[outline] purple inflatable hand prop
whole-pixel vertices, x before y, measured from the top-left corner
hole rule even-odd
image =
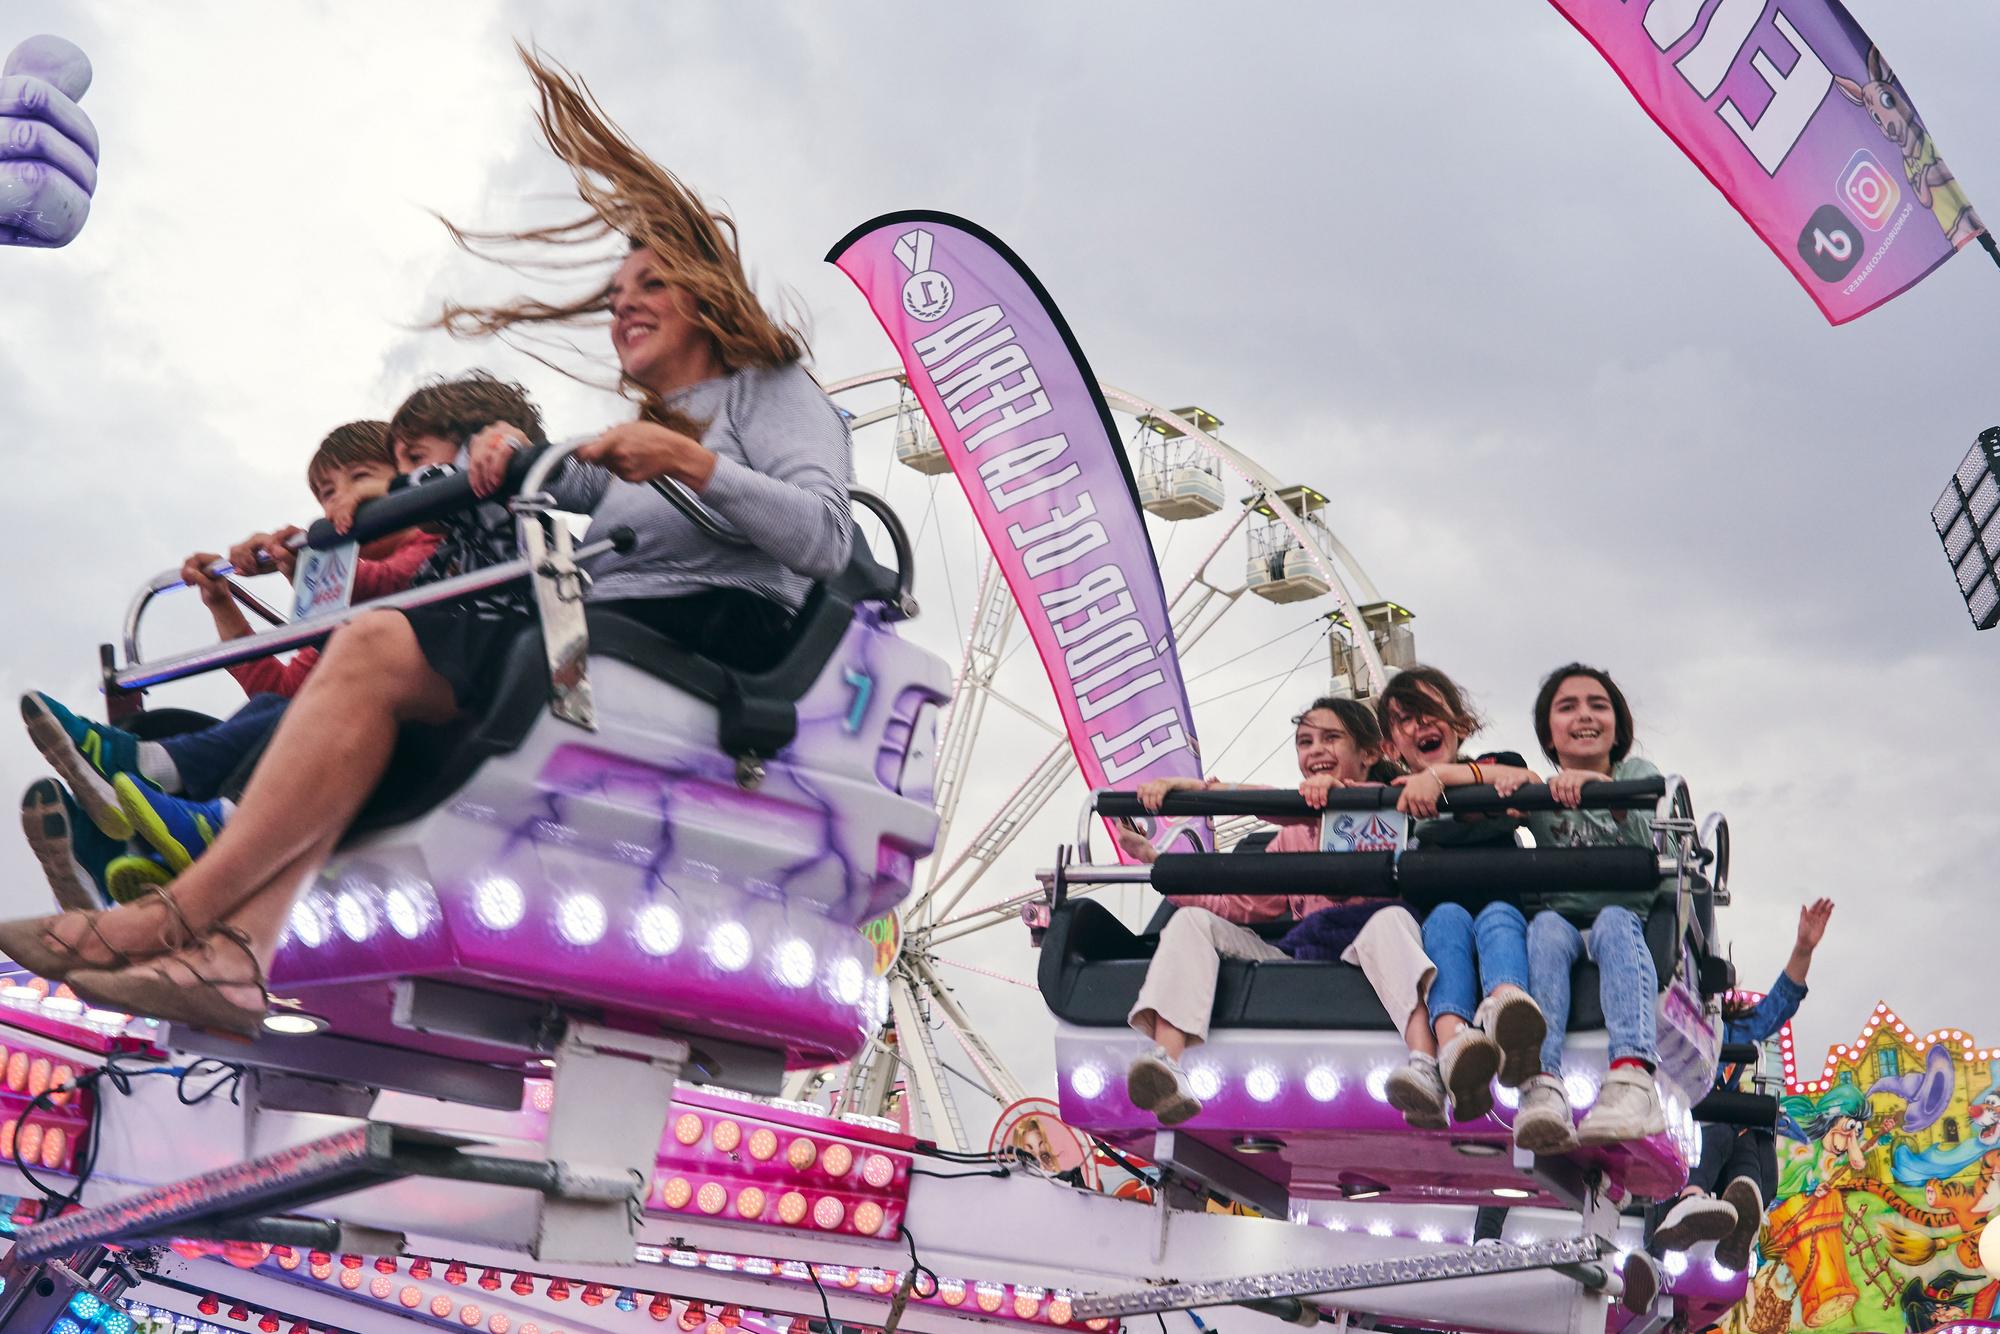
[[[98,138],[92,122],[77,104],[92,80],[91,64],[82,50],[64,39],[44,35],[29,38],[17,46],[0,69],[0,245],[59,247],[74,239],[86,221],[97,178]]]

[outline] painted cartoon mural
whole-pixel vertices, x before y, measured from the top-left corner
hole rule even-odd
[[[1978,1254],[1979,1230],[2000,1208],[2000,1050],[1980,1048],[1960,1029],[1917,1035],[1887,1005],[1878,1005],[1857,1041],[1833,1049],[1819,1077],[1798,1079],[1789,1027],[1782,1031],[1766,1066],[1783,1065],[1778,1147],[1780,1179],[1759,1243],[1758,1264],[1745,1299],[1718,1328],[1724,1334],[1783,1334],[1800,1331],[1924,1334],[1963,1321],[1994,1321],[2000,1285],[1981,1268]]]

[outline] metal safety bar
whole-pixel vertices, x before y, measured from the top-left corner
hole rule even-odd
[[[123,626],[122,647],[127,663],[139,661],[139,628],[142,617],[153,600],[161,594],[186,586],[179,566],[154,576],[136,595],[128,607]],[[286,617],[264,602],[231,576],[235,574],[235,567],[227,561],[218,561],[208,566],[208,573],[226,579],[232,596],[249,611],[272,626],[286,624]]]
[[[327,615],[284,624],[272,630],[148,662],[132,663],[110,675],[109,684],[119,690],[134,691],[298,648],[317,641],[364,612],[421,607],[492,589],[530,576],[534,571],[528,558],[517,559],[383,597]],[[629,550],[634,539],[630,530],[620,528],[609,537],[577,549],[576,558],[587,559],[615,550]]]

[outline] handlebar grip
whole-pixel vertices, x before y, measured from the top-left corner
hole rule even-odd
[[[518,450],[510,461],[502,486],[488,498],[474,495],[468,473],[461,472],[406,486],[357,506],[353,524],[345,536],[338,534],[330,521],[321,518],[307,529],[306,546],[320,551],[349,542],[366,542],[487,503],[502,503],[516,492],[541,449]]]

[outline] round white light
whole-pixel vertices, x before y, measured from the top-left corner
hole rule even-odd
[[[343,934],[356,943],[363,943],[373,935],[378,924],[373,907],[360,891],[345,890],[335,896],[335,920]]]
[[[1492,1192],[1494,1196],[1504,1199],[1515,1200],[1532,1198],[1534,1192],[1527,1189],[1512,1187],[1495,1187]]]
[[[1333,1068],[1326,1066],[1316,1066],[1309,1071],[1305,1079],[1305,1086],[1308,1093],[1315,1101],[1324,1102],[1332,1101],[1338,1094],[1341,1086],[1339,1075]]]
[[[421,891],[414,891],[404,886],[398,885],[390,889],[385,896],[385,914],[393,930],[405,939],[413,940],[422,933],[428,916],[427,907],[421,896]]]
[[[801,988],[809,984],[813,977],[815,961],[813,949],[802,939],[794,938],[784,941],[778,948],[775,955],[775,966],[778,980],[787,987]]]
[[[1685,1252],[1671,1251],[1664,1258],[1664,1267],[1669,1274],[1675,1277],[1683,1275],[1687,1271],[1688,1261]]]
[[[1205,1102],[1216,1097],[1220,1093],[1222,1083],[1220,1074],[1213,1066],[1201,1065],[1188,1071],[1188,1082],[1197,1097]]]
[[[1098,1066],[1091,1064],[1079,1065],[1072,1071],[1070,1079],[1071,1088],[1081,1099],[1092,1100],[1098,1098],[1104,1091],[1106,1084],[1104,1073]]]
[[[294,906],[290,915],[290,928],[292,935],[308,948],[316,949],[325,943],[328,937],[327,925],[320,902],[310,897],[300,901]]]
[[[854,1005],[860,1003],[866,978],[861,964],[854,958],[842,958],[836,966],[833,973],[832,982],[835,999],[842,1005]]]
[[[558,905],[556,919],[557,930],[567,942],[578,947],[592,946],[603,937],[608,925],[608,918],[602,902],[594,894],[578,891],[565,896]]]
[[[1737,1271],[1717,1262],[1711,1261],[1710,1268],[1712,1276],[1719,1282],[1728,1282],[1737,1276]]]
[[[474,898],[474,913],[481,924],[492,931],[509,931],[520,923],[525,915],[526,901],[521,887],[510,879],[495,876],[482,879],[476,887]]]
[[[1580,1110],[1588,1108],[1594,1103],[1598,1090],[1597,1082],[1588,1074],[1581,1072],[1568,1072],[1563,1078],[1563,1084],[1568,1101],[1572,1107]]]
[[[329,1026],[325,1020],[317,1016],[299,1012],[277,1012],[267,1015],[261,1022],[264,1030],[273,1034],[288,1035],[309,1035],[326,1031]]]
[[[1520,1101],[1520,1094],[1518,1089],[1496,1084],[1493,1090],[1495,1101],[1501,1106],[1511,1111],[1517,1109]]]
[[[1393,1235],[1393,1228],[1388,1221],[1379,1219],[1370,1222],[1367,1228],[1369,1235],[1379,1238],[1386,1238]]]
[[[869,1010],[874,1025],[879,1026],[887,1020],[890,1008],[889,986],[886,980],[877,978],[870,983]]]
[[[1417,1235],[1417,1239],[1427,1244],[1442,1244],[1444,1237],[1441,1229],[1432,1225],[1427,1225],[1420,1228]]]
[[[1261,1103],[1267,1103],[1276,1098],[1281,1088],[1281,1081],[1277,1072],[1268,1067],[1260,1066],[1251,1070],[1245,1079],[1245,1089],[1254,1100]]]
[[[748,931],[742,924],[732,921],[724,921],[713,928],[707,937],[706,951],[713,962],[724,971],[739,971],[748,964],[752,951],[752,942]]]
[[[663,957],[674,952],[683,940],[683,928],[679,914],[668,904],[654,903],[641,908],[635,916],[634,937],[642,950],[656,957]]]
[[[1370,1071],[1366,1078],[1365,1083],[1368,1092],[1375,1101],[1385,1104],[1388,1100],[1387,1087],[1387,1080],[1391,1072],[1388,1068],[1378,1066]]]

